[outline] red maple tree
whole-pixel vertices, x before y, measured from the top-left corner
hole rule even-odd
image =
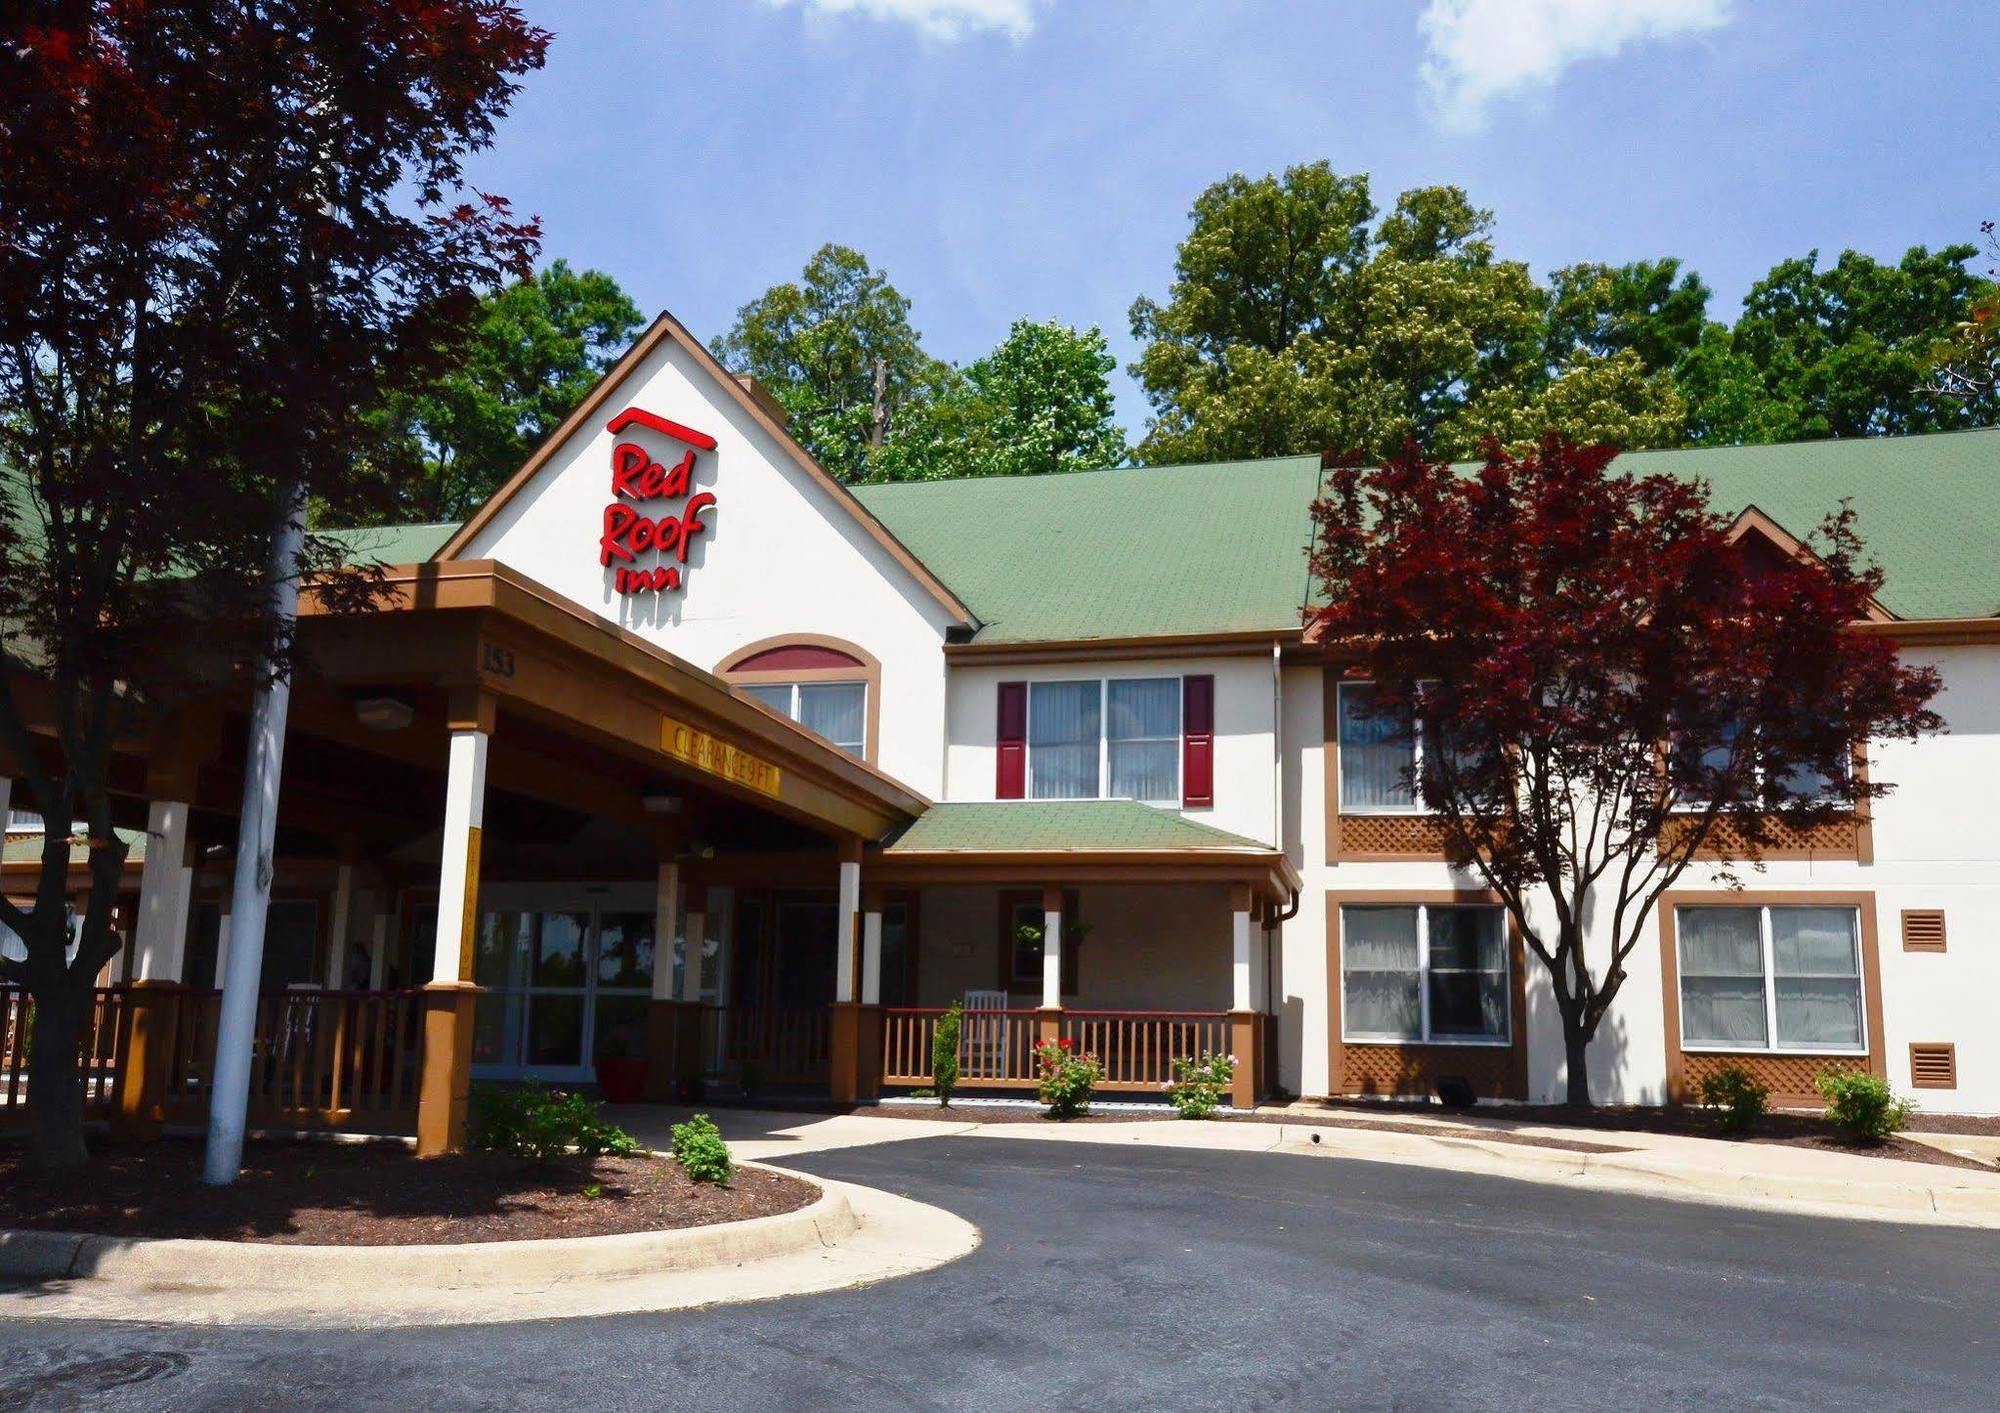
[[[389,499],[394,473],[368,412],[438,375],[470,323],[480,289],[529,267],[539,228],[462,183],[465,156],[487,144],[523,73],[540,66],[549,37],[500,0],[44,0],[7,6],[0,18],[0,764],[47,823],[33,900],[0,899],[0,922],[24,941],[26,959],[0,957],[0,978],[26,988],[35,1002],[30,1100],[35,1160],[50,1169],[84,1162],[79,1041],[96,974],[119,946],[111,918],[127,850],[112,826],[111,755],[191,696],[244,686],[244,662],[287,663],[286,627],[273,610],[265,566],[300,479],[311,488],[318,524],[360,524]],[[72,825],[88,852],[91,889],[74,935],[66,917]],[[337,562],[338,542],[309,535],[305,571]]]
[[[1869,740],[1906,739],[1942,728],[1928,704],[1940,685],[1934,669],[1902,662],[1891,633],[1858,627],[1873,616],[1882,574],[1865,560],[1851,507],[1832,509],[1806,546],[1732,533],[1736,522],[1712,508],[1704,482],[1613,467],[1614,448],[1579,448],[1551,438],[1537,453],[1514,457],[1493,448],[1478,469],[1426,461],[1416,447],[1380,468],[1351,463],[1333,470],[1315,510],[1310,630],[1352,677],[1373,682],[1371,713],[1424,740],[1421,766],[1406,783],[1436,817],[1448,860],[1495,893],[1548,974],[1565,1036],[1568,1101],[1590,1103],[1586,1050],[1627,976],[1625,965],[1662,894],[1695,864],[1757,864],[1776,840],[1851,812],[1892,787],[1858,766]]]

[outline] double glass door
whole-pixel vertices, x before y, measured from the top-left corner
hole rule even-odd
[[[484,891],[474,962],[474,980],[485,990],[477,1001],[473,1059],[480,1072],[497,1076],[530,1076],[556,1080],[588,1080],[601,1058],[637,1058],[645,1055],[648,1009],[656,951],[654,906],[643,888],[609,887],[569,890],[490,887]]]

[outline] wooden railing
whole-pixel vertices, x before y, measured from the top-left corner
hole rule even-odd
[[[824,1007],[768,1008],[740,1007],[704,1009],[702,1054],[716,1059],[725,1073],[740,1074],[745,1065],[755,1066],[765,1084],[808,1085],[825,1083],[829,1074],[827,1012]]]
[[[120,988],[100,988],[95,991],[89,1013],[84,1019],[79,1045],[84,1091],[84,1112],[87,1119],[108,1119],[115,1106],[124,991]],[[27,1094],[31,1076],[33,1009],[25,989],[14,985],[0,986],[0,1123],[25,1123]]]
[[[963,1011],[958,1051],[961,1087],[1020,1087],[1034,1084],[1033,1051],[1038,1039],[1039,1013],[1031,1009]],[[891,1008],[884,1011],[884,1083],[895,1085],[928,1086],[932,1081],[932,1054],[938,1020],[947,1013],[943,1009]]]
[[[1174,1060],[1230,1052],[1230,1022],[1227,1012],[1148,1012],[1076,1010],[1063,1012],[1061,1032],[1078,1050],[1093,1053],[1105,1068],[1099,1090],[1161,1092],[1174,1078]]]

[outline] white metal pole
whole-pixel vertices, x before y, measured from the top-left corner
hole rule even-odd
[[[268,906],[273,873],[273,852],[290,683],[289,673],[270,672],[266,662],[267,679],[255,692],[246,754],[245,779],[232,886],[230,945],[224,977],[210,1102],[204,1180],[217,1186],[234,1182],[240,1173],[253,1040]],[[304,538],[305,488],[302,478],[289,486],[284,519],[275,538],[270,572],[274,611],[281,634],[288,635],[296,618],[299,567]]]

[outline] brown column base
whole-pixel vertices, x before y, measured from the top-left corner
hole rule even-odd
[[[1062,1009],[1058,1008],[1037,1008],[1037,1031],[1036,1042],[1037,1046],[1058,1040],[1061,1032]]]
[[[434,1156],[464,1148],[470,1080],[474,1009],[481,988],[469,983],[433,982],[423,986],[424,1034],[417,1120],[417,1151],[420,1156]]]
[[[651,1002],[648,1020],[648,1068],[646,1097],[653,1102],[692,1101],[703,1076],[700,1046],[704,1006],[699,1002],[655,999]]]
[[[184,990],[178,981],[140,980],[128,987],[117,1044],[120,1061],[111,1131],[115,1137],[149,1141],[158,1137],[163,1126],[165,1094]]]
[[[1267,1068],[1264,1039],[1266,1031],[1264,1014],[1254,1011],[1230,1011],[1229,1016],[1232,1054],[1234,1058],[1234,1075],[1230,1097],[1231,1106],[1243,1110],[1253,1109],[1264,1093]]]
[[[872,1102],[880,1097],[883,1065],[883,1022],[881,1006],[837,1002],[830,1005],[828,1039],[830,1099],[838,1103]]]

